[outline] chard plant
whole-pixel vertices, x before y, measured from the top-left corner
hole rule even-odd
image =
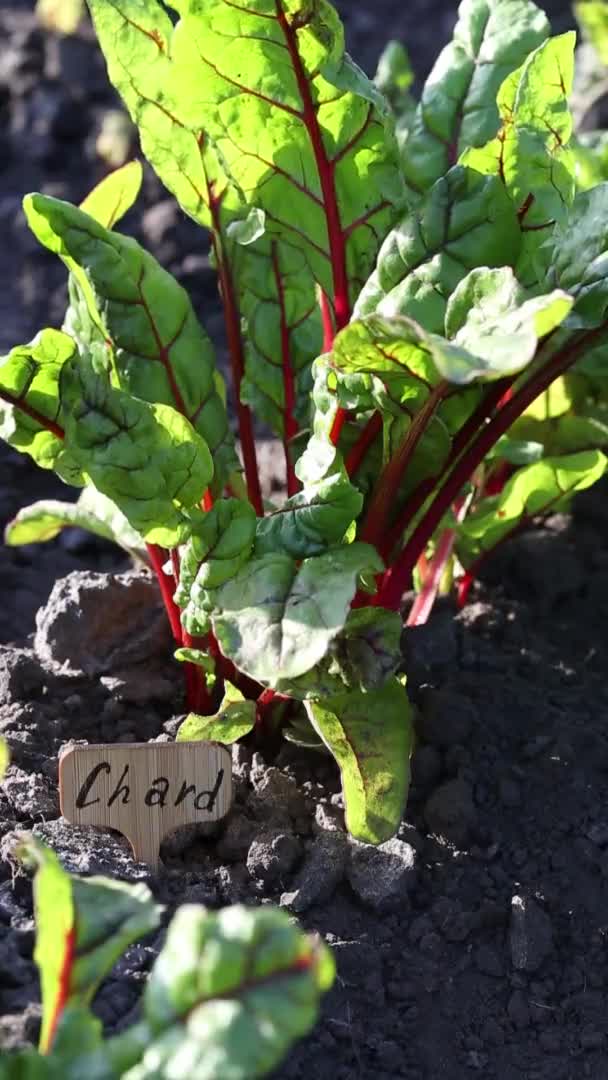
[[[407,792],[412,735],[410,706],[399,670],[402,596],[416,586],[410,625],[426,620],[437,594],[457,574],[463,596],[484,557],[514,533],[561,506],[605,473],[608,300],[608,185],[585,183],[568,102],[573,83],[575,34],[552,37],[545,14],[529,0],[463,0],[455,32],[415,103],[407,55],[395,44],[385,53],[374,83],[348,57],[338,16],[327,0],[88,0],[110,75],[138,128],[144,154],[184,211],[209,233],[224,311],[242,466],[232,436],[224,389],[211,344],[182,288],[135,242],[112,228],[136,196],[140,175],[136,163],[109,177],[80,208],[36,193],[25,198],[26,220],[42,244],[62,258],[69,272],[70,304],[63,330],[45,329],[32,343],[15,348],[1,364],[2,432],[9,442],[84,491],[76,507],[42,504],[22,512],[8,530],[8,542],[47,538],[69,521],[93,528],[145,558],[156,572],[186,676],[190,714],[178,737],[223,740],[281,727],[289,738],[326,745],[341,769],[348,829],[362,841],[382,843],[398,828]],[[280,507],[262,500],[252,416],[283,440],[287,497]]]
[[[35,870],[34,891],[37,932],[35,958],[39,969],[43,1007],[40,1048],[0,1055],[0,1080],[163,1080],[182,1075],[192,1080],[245,1080],[265,1076],[278,1065],[293,1042],[309,1032],[317,1018],[320,998],[333,982],[334,967],[330,952],[320,940],[303,934],[285,912],[269,907],[250,909],[236,905],[214,913],[194,904],[181,906],[170,923],[163,948],[152,969],[143,994],[140,1019],[117,1034],[104,1039],[101,1024],[90,1009],[99,986],[129,946],[158,928],[162,912],[145,884],[131,885],[101,877],[79,878],[66,874],[54,854],[33,838],[25,838],[16,854]]]

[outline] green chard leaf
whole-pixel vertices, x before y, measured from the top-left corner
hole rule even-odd
[[[568,33],[547,41],[532,53],[518,70],[512,73],[501,86],[497,99],[502,125],[496,137],[480,149],[468,149],[461,157],[461,162],[481,173],[500,176],[517,210],[523,245],[519,264],[520,274],[532,284],[535,280],[531,264],[537,250],[552,227],[565,219],[575,191],[575,163],[568,145],[572,132],[572,118],[567,104],[573,80],[575,33]]]
[[[279,692],[303,701],[320,699],[342,694],[349,690],[364,693],[381,688],[398,668],[402,660],[401,647],[402,618],[399,614],[376,606],[357,609],[350,611],[343,628],[330,644],[327,654],[319,664],[304,675],[294,680],[278,681],[276,688]]]
[[[40,1044],[45,1053],[51,1048],[62,1011],[70,1005],[89,1004],[101,981],[109,972],[126,947],[158,926],[160,911],[144,884],[133,885],[101,878],[73,878],[64,871],[55,854],[31,837],[20,848],[21,858],[36,869],[34,895],[37,929],[35,957],[40,973],[43,1005],[43,1020]]]
[[[180,727],[176,737],[177,741],[215,741],[224,744],[231,744],[246,735],[254,728],[256,721],[256,702],[245,699],[243,694],[230,683],[226,681],[224,698],[217,713],[210,716],[189,715]]]
[[[214,605],[211,615],[213,629],[223,654],[234,662],[239,670],[274,688],[279,680],[296,678],[308,672],[323,659],[332,641],[344,627],[361,575],[379,573],[384,567],[374,548],[364,544],[355,544],[334,548],[321,555],[298,562],[285,554],[277,553],[250,559],[234,577],[211,595]]]
[[[24,206],[28,222],[40,242],[63,258],[73,278],[73,313],[67,318],[82,346],[84,339],[93,340],[96,349],[111,354],[120,387],[146,402],[174,407],[204,437],[214,457],[216,490],[220,493],[229,473],[238,466],[225,405],[217,389],[213,346],[199,324],[186,291],[135,240],[114,233],[80,209],[53,198],[36,194],[25,197]]]
[[[608,457],[596,450],[560,457],[548,458],[519,470],[511,477],[500,495],[482,500],[478,508],[458,526],[457,552],[461,563],[467,567],[519,529],[531,523],[535,517],[553,512],[565,506],[573,495],[590,487],[603,476],[608,466]]]
[[[407,138],[416,113],[416,103],[410,91],[415,77],[408,52],[400,41],[390,41],[381,54],[374,80],[375,84],[388,100],[395,116],[397,138],[400,145]]]
[[[549,34],[549,25],[545,14],[529,0],[465,0],[461,4],[452,42],[441,53],[427,81],[403,155],[404,170],[411,197],[416,200],[456,163],[461,153],[470,147],[479,147],[495,136],[499,126],[499,115],[496,103],[497,94],[506,77],[523,63],[529,53],[540,45]]]
[[[586,40],[591,43],[604,65],[608,65],[608,6],[605,0],[577,0],[574,4],[574,12]]]
[[[476,379],[495,379],[518,373],[534,359],[539,341],[562,323],[570,313],[574,302],[572,297],[560,290],[526,299],[526,293],[509,268],[490,270],[484,268],[473,271],[464,279],[451,296],[446,313],[446,333],[448,342],[433,336],[431,342],[434,360],[442,376],[452,383],[466,384]]]
[[[143,178],[143,170],[140,161],[132,161],[119,168],[114,170],[101,180],[80,205],[81,210],[107,229],[112,229],[125,215],[134,204],[140,192]]]
[[[457,166],[435,184],[418,208],[409,212],[388,236],[381,248],[376,268],[359,297],[355,310],[355,318],[376,312],[383,316],[406,315],[415,319],[430,332],[442,333],[448,298],[469,270],[482,265],[491,267],[514,265],[519,256],[521,243],[514,207],[499,179],[481,176],[472,170]]]
[[[259,520],[257,524],[255,551],[258,556],[282,551],[297,559],[318,554],[341,542],[360,512],[363,504],[362,496],[346,477],[336,473],[313,485],[307,486],[299,493],[286,501],[280,509]]]
[[[234,499],[216,500],[212,509],[206,513],[190,514],[191,535],[181,554],[180,573],[180,583],[175,595],[175,601],[182,610],[182,621],[187,630],[195,635],[206,631],[208,623],[208,612],[214,606],[210,594],[236,575],[250,557],[254,546],[256,526],[256,516],[252,506],[248,503]]]
[[[168,930],[166,944],[153,969],[145,990],[143,1013],[149,1043],[142,1042],[142,1061],[128,1072],[128,1080],[157,1080],[182,1075],[204,1080],[253,1080],[273,1070],[292,1043],[307,1033],[317,1020],[320,996],[333,984],[334,964],[328,949],[320,940],[306,937],[285,912],[269,907],[249,909],[237,905],[214,913],[192,904],[180,907]]]
[[[391,838],[398,829],[404,809],[409,783],[411,753],[413,746],[413,718],[406,691],[400,680],[394,678],[381,689],[365,694],[357,693],[343,694],[320,701],[308,702],[306,706],[312,725],[340,766],[348,832],[355,838],[371,844],[379,844]]]
[[[73,359],[76,353],[76,345],[67,335],[52,329],[40,331],[30,344],[15,347],[6,357],[0,359],[0,436],[17,450],[29,454],[40,467],[57,471],[66,482],[79,486],[83,483],[81,470],[66,447],[60,385],[63,370]]]
[[[6,526],[4,536],[5,543],[10,546],[51,541],[66,527],[74,526],[116,543],[141,562],[147,562],[145,545],[141,537],[129,524],[125,517],[111,500],[92,487],[85,487],[76,503],[70,503],[51,499],[38,501],[20,510]]]
[[[310,358],[320,350],[321,330],[315,281],[325,290],[340,326],[347,322],[350,305],[370,271],[382,237],[393,222],[393,207],[404,195],[391,119],[382,96],[345,54],[342,26],[329,4],[309,6],[308,0],[261,0],[256,4],[211,0],[179,7],[181,18],[174,27],[161,4],[151,1],[134,9],[129,0],[90,0],[90,7],[112,79],[139,127],[145,155],[188,214],[212,230],[230,334],[238,340],[240,315],[248,322],[243,395],[277,431],[290,437],[306,419],[310,379]],[[243,224],[254,210],[264,230],[254,240]]]
[[[97,374],[82,361],[71,364],[63,376],[63,398],[66,438],[71,453],[91,483],[116,504],[131,526],[147,541],[171,548],[186,540],[192,527],[183,513],[199,504],[212,478],[213,464],[208,447],[185,417],[167,405],[148,403],[112,386],[106,376]]]
[[[608,312],[608,184],[604,183],[588,191],[578,194],[565,221],[557,225],[550,237],[538,252],[538,265],[543,287],[558,287],[564,289],[576,299],[569,325],[573,328],[594,328],[602,325]]]

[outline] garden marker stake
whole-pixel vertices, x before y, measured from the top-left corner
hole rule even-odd
[[[59,764],[61,813],[71,824],[103,826],[117,830],[128,839],[136,859],[156,869],[160,866],[160,847],[164,838],[179,827],[219,820],[228,812],[232,799],[231,755],[223,746],[202,742],[190,743],[180,742],[80,746],[67,749],[61,756]]]

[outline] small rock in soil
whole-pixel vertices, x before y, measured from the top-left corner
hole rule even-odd
[[[303,863],[294,882],[292,891],[283,893],[280,900],[281,906],[289,907],[297,913],[302,913],[314,905],[324,903],[331,898],[335,890],[343,879],[349,852],[348,842],[345,834],[338,831],[328,831],[320,834],[308,845]]]
[[[519,971],[534,972],[538,970],[553,948],[553,930],[550,918],[536,902],[525,897],[515,895],[512,899],[510,933],[509,937],[512,963],[514,968]]]
[[[78,570],[56,582],[46,605],[38,613],[36,620],[35,650],[41,662],[60,674],[97,676],[111,673],[115,668],[150,661],[153,657],[167,656],[170,648],[170,632],[156,584],[148,572],[132,571],[122,574],[98,574]]]
[[[15,766],[11,766],[3,782],[3,792],[18,818],[29,817],[35,820],[50,818],[56,818],[59,812],[59,800],[56,786],[52,785],[49,779],[38,773],[28,773]]]
[[[403,910],[409,903],[409,895],[417,880],[416,856],[413,848],[399,839],[394,838],[377,847],[353,842],[347,874],[348,880],[356,896],[367,906],[375,910],[383,912],[399,909]]]
[[[294,780],[287,776],[275,767],[265,768],[263,772],[253,771],[251,776],[256,796],[250,800],[250,805],[261,820],[269,820],[278,823],[287,819],[301,817],[306,811],[306,801]]]
[[[247,868],[252,878],[263,881],[267,885],[281,884],[293,867],[301,853],[301,845],[299,840],[291,833],[283,831],[269,831],[259,835],[250,846],[247,857]]]
[[[12,700],[26,700],[40,691],[44,683],[46,676],[31,650],[13,648],[9,646],[0,646],[0,703],[5,704]]]
[[[345,831],[345,816],[344,811],[341,807],[319,801],[315,806],[315,822],[313,827],[315,831],[319,832],[330,831]]]
[[[430,831],[444,838],[460,849],[467,846],[476,817],[470,786],[463,779],[455,778],[442,785],[431,795],[424,808],[424,818]]]

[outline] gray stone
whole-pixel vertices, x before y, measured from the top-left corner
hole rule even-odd
[[[251,778],[255,789],[255,797],[249,801],[257,817],[261,820],[278,823],[301,817],[306,811],[306,800],[295,781],[276,768],[272,767],[261,770],[252,770]]]
[[[534,900],[517,895],[512,898],[511,916],[509,940],[513,967],[519,971],[536,972],[553,949],[553,930],[550,918]]]
[[[345,817],[344,810],[337,806],[331,804],[318,802],[315,806],[315,819],[313,827],[315,832],[336,831],[345,831]]]
[[[57,817],[59,813],[59,804],[57,788],[48,778],[39,773],[29,773],[15,766],[11,766],[2,784],[2,791],[18,816],[28,817],[38,820]]]
[[[262,881],[265,885],[270,886],[283,883],[283,879],[289,874],[301,854],[301,845],[299,840],[291,833],[279,830],[273,830],[261,834],[251,843],[247,856],[247,868],[251,877]]]
[[[396,838],[394,838],[377,847],[356,843],[352,844],[349,864],[347,872],[348,880],[356,896],[367,906],[378,911],[403,910],[409,902],[409,894],[417,881],[416,855],[412,846]]]
[[[244,782],[248,782],[250,777],[252,758],[252,753],[249,747],[241,743],[234,743],[231,748],[232,756],[232,771],[234,776]]]
[[[46,605],[39,610],[36,619],[35,651],[42,663],[60,674],[100,676],[141,663],[149,663],[156,657],[167,657],[171,644],[170,630],[155,581],[147,571],[131,571],[121,574],[99,574],[77,571],[56,582]]]
[[[13,700],[26,700],[40,691],[45,680],[45,674],[33,654],[28,650],[2,645],[0,649],[0,704],[7,704]]]
[[[302,913],[314,905],[328,901],[344,877],[349,851],[349,845],[345,834],[338,831],[327,831],[318,835],[307,847],[305,857],[294,882],[292,891],[283,893],[280,900],[281,906],[290,907],[295,913]]]
[[[463,780],[455,778],[442,785],[431,795],[424,808],[424,818],[430,831],[445,838],[459,848],[463,848],[467,845],[476,817],[470,786]]]

